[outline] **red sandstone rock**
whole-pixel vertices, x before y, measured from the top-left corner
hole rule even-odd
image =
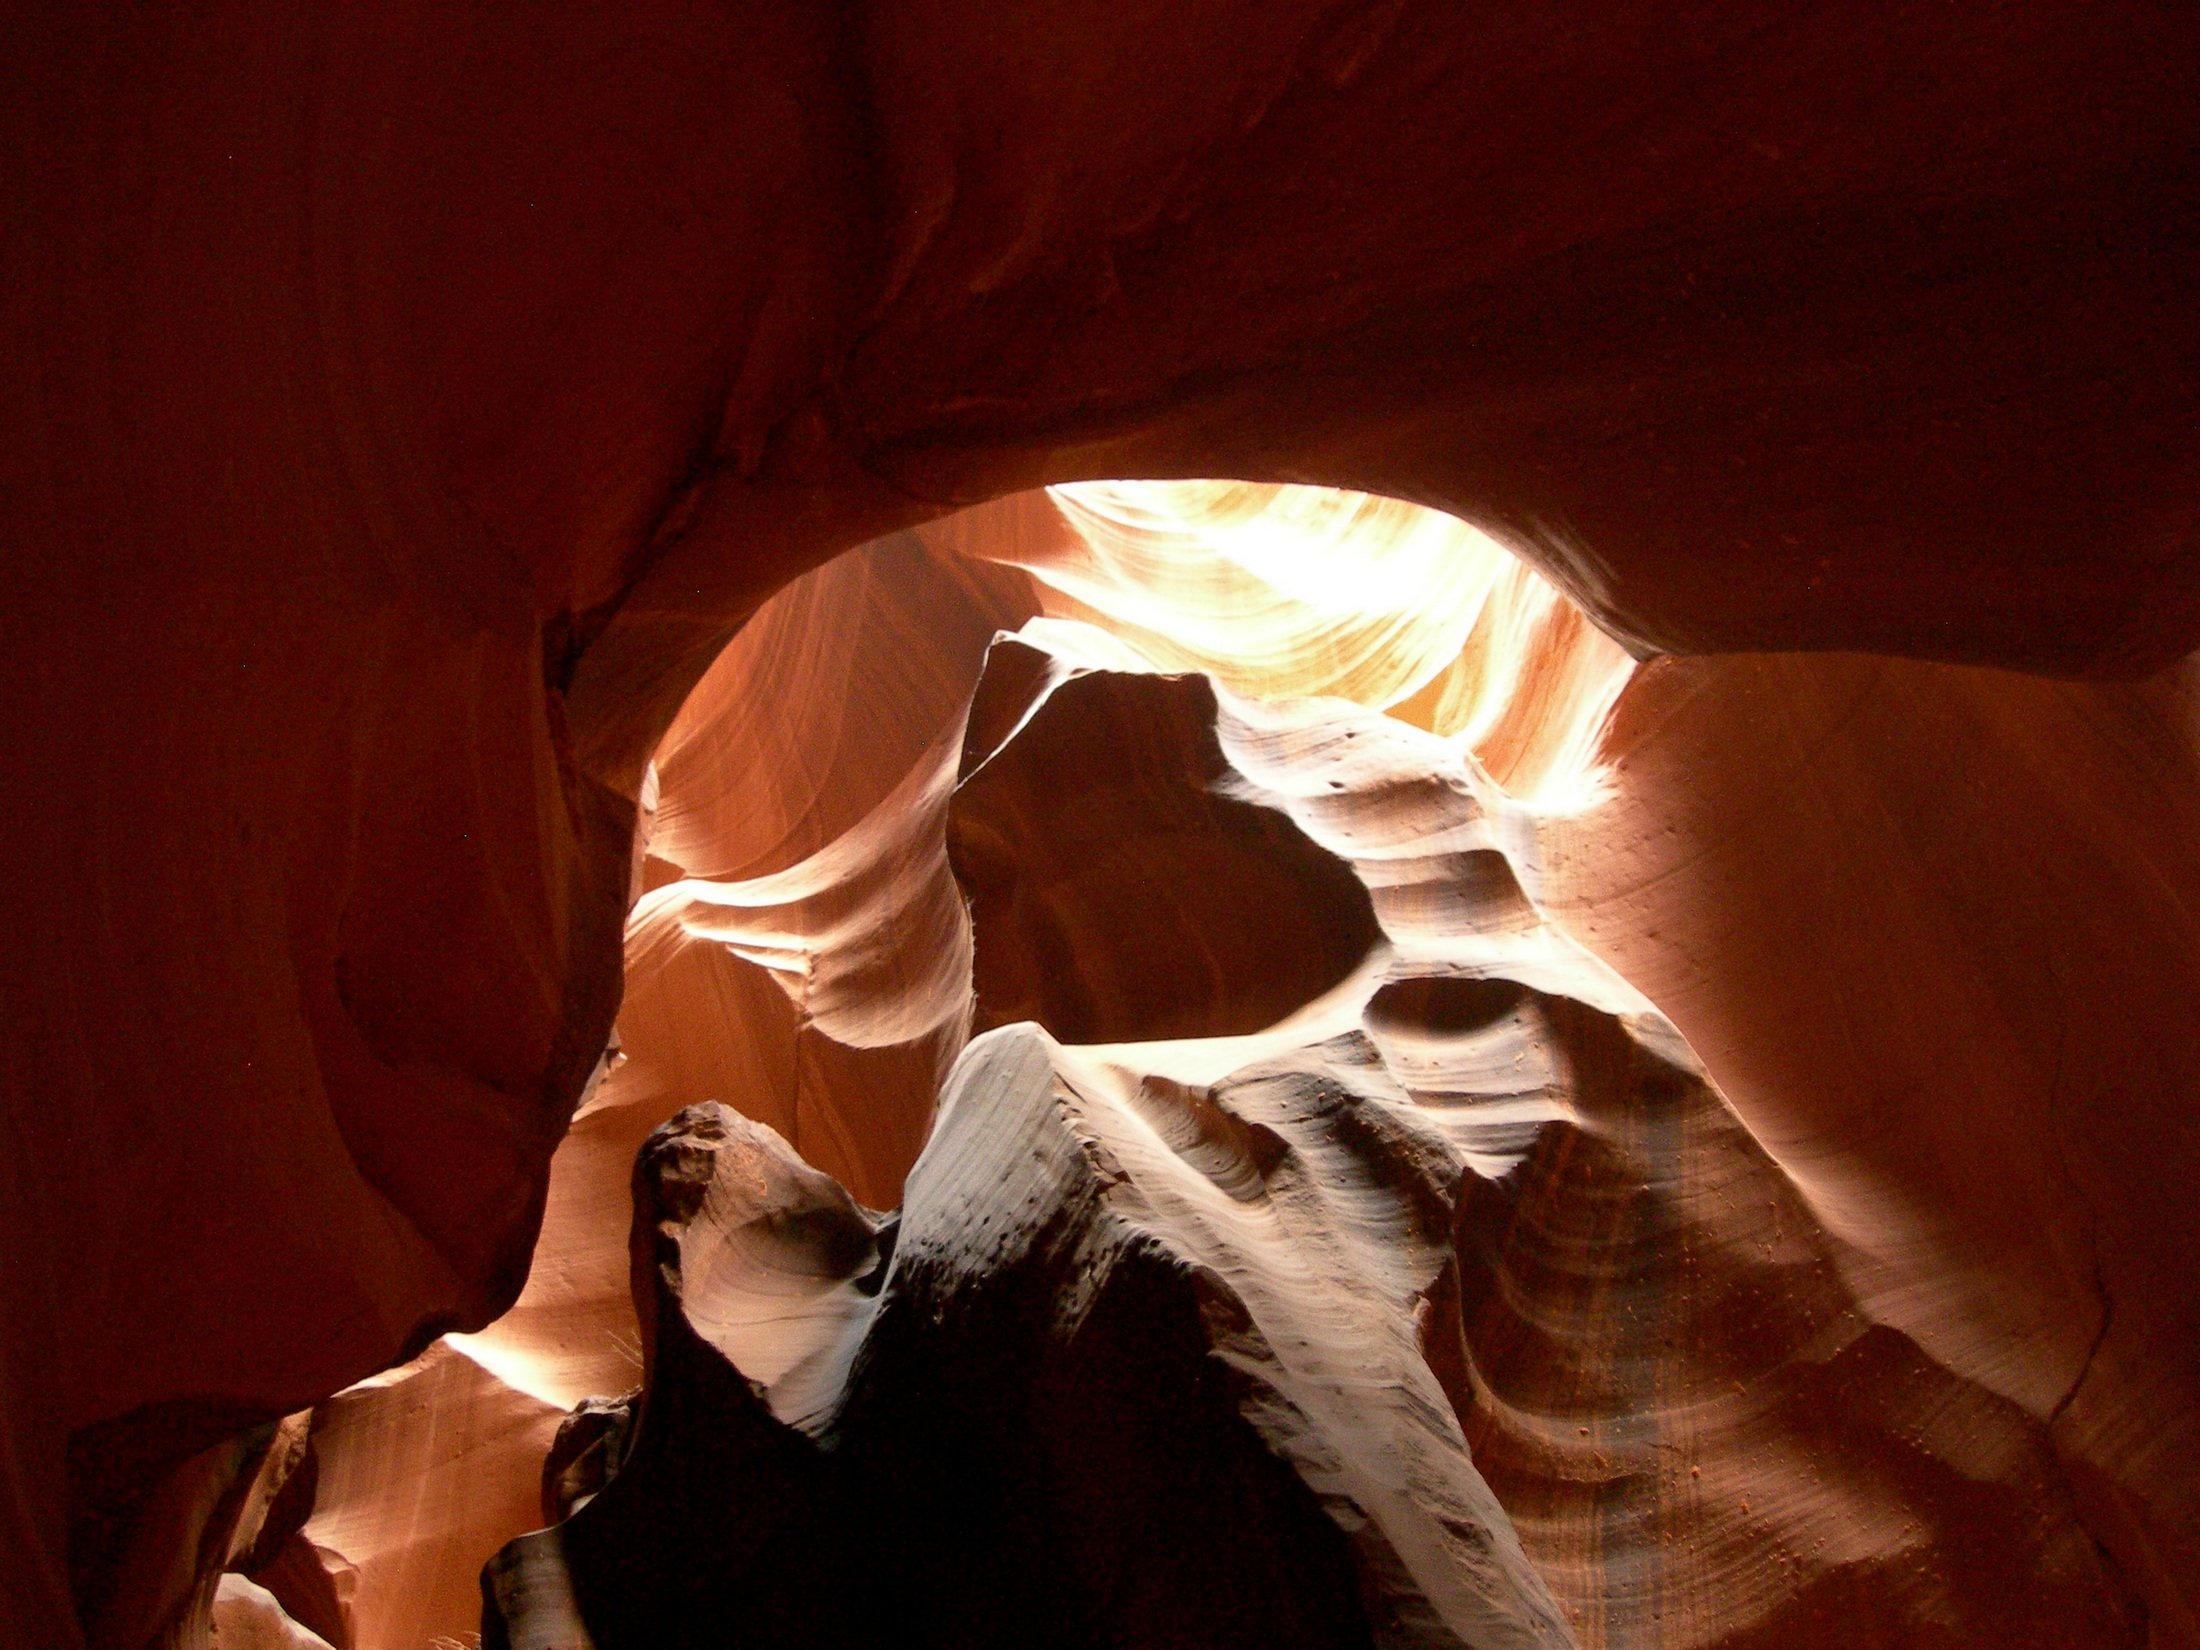
[[[150,1490],[173,1464],[496,1313],[520,1289],[552,1152],[613,1019],[631,807],[649,751],[726,636],[793,572],[949,504],[1092,475],[1226,473],[1346,481],[1449,505],[1518,543],[1638,645],[1857,647],[2080,670],[2163,664],[2191,646],[2192,307],[2184,301],[2200,32],[2179,7],[2010,13],[1718,7],[1677,26],[1610,7],[1459,21],[1447,8],[956,9],[848,19],[812,9],[566,20],[342,8],[101,18],[49,7],[20,21],[10,56],[0,518],[9,893],[0,1386],[9,1634],[68,1645],[71,1448],[132,1439],[118,1472]],[[2184,1158],[2123,1145],[2109,1201],[2170,1214],[2117,1240],[2149,1279],[2190,1275]],[[2171,1037],[2190,1005],[2150,944],[2106,953],[2104,998]],[[2118,1539],[2175,1578],[2185,1537],[2160,1536],[2115,1479]],[[2090,908],[2107,930],[2172,902],[2138,874]]]
[[[211,1609],[212,1642],[216,1650],[330,1650],[330,1642],[291,1619],[275,1595],[238,1573],[223,1574]]]
[[[774,1412],[802,1416],[839,1388],[854,1338],[843,1331],[868,1308],[882,1260],[875,1216],[859,1208],[836,1183],[807,1166],[769,1129],[714,1103],[684,1110],[652,1134],[635,1162],[631,1276],[645,1359],[645,1387],[609,1480],[565,1522],[506,1548],[483,1575],[483,1640],[492,1647],[591,1643],[597,1647],[870,1643],[895,1624],[869,1609],[868,1573],[880,1560],[847,1524],[840,1478],[810,1437]]]
[[[453,1552],[485,1551],[540,1516],[537,1477],[561,1416],[557,1407],[448,1340],[412,1363],[348,1389],[315,1410],[315,1444],[322,1465],[314,1516],[305,1531],[326,1565],[347,1567],[356,1576],[347,1609],[355,1650],[425,1647],[479,1608],[475,1581],[450,1562]]]
[[[2200,1077],[2192,1002],[2199,1001],[2200,738],[2190,666],[2141,684],[2085,685],[1851,657],[1660,661],[1630,686],[1612,735],[1614,803],[1554,832],[1546,885],[1564,922],[1667,1009],[1699,1050],[1740,1116],[1835,1235],[1847,1285],[1934,1361],[2043,1422],[2089,1527],[2149,1614],[2156,1643],[2199,1643],[2200,1309],[2193,1202],[2178,1189],[2200,1180],[2200,1125],[2186,1101]]]
[[[1187,1642],[1231,1642],[1277,1562],[1212,1538],[1225,1481],[1200,1475],[1250,1437],[1299,1476],[1352,1554],[1351,1612],[1317,1641],[1753,1646],[1797,1643],[2139,1645],[2165,1577],[2134,1575],[2097,1539],[2087,1463],[2046,1415],[1941,1359],[1902,1326],[1901,1303],[1858,1286],[1860,1255],[1712,1087],[1669,1022],[1544,919],[1514,863],[1541,875],[1550,833],[1439,739],[1337,704],[1221,704],[1195,679],[1142,678],[1149,763],[1209,722],[1241,796],[1258,794],[1370,883],[1388,962],[1296,1023],[1234,1036],[1227,1002],[1190,1038],[1068,1049],[1026,1026],[985,1037],[961,1061],[882,1266],[877,1222],[756,1127],[706,1109],[658,1133],[637,1172],[637,1299],[678,1351],[667,1400],[644,1399],[635,1474],[493,1565],[488,1586],[516,1636],[579,1618],[600,1644],[689,1642],[783,1617],[803,1588],[825,1587],[859,1619],[818,1618],[818,1631],[860,1634],[867,1610],[914,1642],[1045,1641],[1067,1599],[1078,1643],[1153,1643],[1199,1619]],[[1024,717],[986,761],[1029,744],[1085,749],[1074,708],[1112,702],[1055,687],[1056,718]],[[1194,1589],[1175,1545],[1138,1545],[1196,1507],[1207,1531]],[[1090,808],[1093,794],[1033,786],[1025,841],[1044,837],[1045,803]],[[1014,692],[1048,674],[1031,649],[996,646]],[[1199,1322],[1189,1362],[1152,1325]],[[1249,1643],[1302,1628],[1320,1590]],[[1018,934],[978,910],[978,953]],[[1121,901],[1088,908],[1139,933],[1143,913]],[[1304,852],[1273,836],[1240,842],[1244,856]],[[850,1551],[872,1555],[859,1580],[832,1568]],[[1320,1543],[1286,1573],[1312,1584]],[[1241,1514],[1221,1528],[1285,1531]],[[720,1506],[755,1508],[726,1533]]]
[[[968,1015],[967,940],[941,843],[955,731],[995,627],[1022,619],[1021,576],[948,558],[901,538],[871,546],[798,583],[762,611],[702,681],[663,750],[641,900],[630,927],[622,1061],[584,1104],[553,1165],[538,1266],[518,1304],[427,1384],[413,1377],[355,1387],[342,1396],[343,1466],[326,1485],[317,1526],[330,1548],[384,1574],[357,1602],[360,1643],[371,1650],[471,1632],[480,1612],[474,1574],[492,1551],[534,1523],[549,1417],[593,1393],[615,1391],[640,1378],[640,1340],[632,1312],[626,1232],[634,1154],[653,1128],[700,1095],[734,1097],[876,1203],[891,1203],[923,1142],[939,1080],[961,1044]],[[454,1436],[466,1440],[465,1492],[437,1474]]]

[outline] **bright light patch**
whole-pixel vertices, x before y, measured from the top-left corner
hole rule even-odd
[[[1148,669],[1205,671],[1234,692],[1254,698],[1344,697],[1460,741],[1513,796],[1549,812],[1585,807],[1600,793],[1597,738],[1633,665],[1569,600],[1488,535],[1448,515],[1402,501],[1325,488],[1212,481],[1089,482],[1050,489],[1050,496],[1076,535],[1071,546],[1019,561],[1045,586],[1049,618],[1097,625]]]

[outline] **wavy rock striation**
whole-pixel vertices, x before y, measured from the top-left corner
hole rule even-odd
[[[940,1079],[963,1044],[968,1016],[966,921],[941,849],[957,728],[993,633],[1031,614],[1024,576],[896,535],[840,559],[772,600],[711,667],[665,741],[635,857],[619,1056],[584,1100],[552,1166],[536,1266],[516,1306],[482,1333],[447,1338],[409,1365],[352,1387],[323,1407],[316,1441],[326,1469],[310,1532],[330,1572],[355,1576],[350,1629],[362,1650],[410,1650],[471,1631],[479,1616],[477,1568],[502,1542],[540,1522],[539,1469],[560,1417],[583,1396],[629,1387],[641,1374],[624,1239],[633,1155],[654,1126],[701,1096],[733,1096],[868,1199],[890,1204],[922,1144]]]
[[[897,1218],[870,1215],[768,1131],[714,1107],[687,1112],[653,1138],[636,1170],[635,1285],[653,1359],[621,1465],[566,1521],[509,1547],[486,1574],[492,1632],[515,1645],[764,1642],[801,1592],[832,1603],[819,1627],[855,1643],[887,1621],[907,1643],[1767,1646],[2142,1645],[2147,1606],[2096,1543],[2045,1418],[1937,1359],[1849,1282],[1852,1252],[1722,1098],[1671,1024],[1541,914],[1541,828],[1451,742],[1335,701],[1241,702],[1194,677],[1114,676],[1002,641],[979,688],[949,838],[983,840],[972,903],[981,1005],[989,949],[1017,957],[1059,936],[1173,969],[1218,876],[1302,903],[1276,930],[1316,921],[1358,937],[1342,979],[1284,949],[1270,971],[1297,982],[1290,1012],[1248,1029],[1240,959],[1209,949],[1166,1024],[1119,1004],[1115,1041],[1068,1043],[1044,1023],[1091,1013],[1037,970],[1017,1005],[1041,1020],[985,1034],[959,1060]],[[1101,809],[1219,834],[1227,853],[1143,856],[1133,878],[1044,876],[1047,900],[988,898],[1028,841],[1041,868]],[[1262,829],[1215,832],[1215,802],[1264,813]],[[1136,756],[1095,772],[1093,726]]]
[[[557,1150],[615,1019],[631,833],[648,760],[696,679],[778,588],[850,547],[1013,491],[1120,475],[1298,477],[1442,505],[1520,549],[1638,649],[1863,648],[2064,671],[2161,669],[2200,641],[2192,485],[2200,312],[2191,303],[2200,37],[2186,5],[1861,8],[1718,0],[1673,23],[1635,3],[1472,10],[1433,0],[570,8],[549,28],[527,8],[213,3],[194,11],[16,7],[0,119],[10,196],[0,251],[1,796],[8,885],[0,975],[0,1288],[0,1637],[73,1647],[183,1608],[198,1579],[177,1566],[158,1608],[108,1619],[80,1560],[122,1523],[153,1530],[178,1466],[499,1314],[525,1282]],[[870,1198],[912,1158],[947,1038],[902,1068],[890,1148],[832,1165]],[[2138,1227],[2122,1254],[2124,1299],[2194,1272],[2188,1231]],[[2192,1181],[2162,1175],[2093,1188],[2142,1206],[2188,1206]]]

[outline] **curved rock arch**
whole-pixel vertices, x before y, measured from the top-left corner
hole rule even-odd
[[[237,8],[200,19],[32,17],[10,51],[5,488],[10,922],[5,1164],[7,1513],[17,1637],[66,1644],[69,1495],[173,1460],[395,1360],[441,1326],[482,1321],[518,1288],[550,1149],[610,1027],[634,788],[655,739],[726,635],[792,574],[889,529],[1042,482],[1112,475],[1226,474],[1354,485],[1438,504],[1492,526],[1644,650],[1844,649],[2074,673],[2159,671],[2200,640],[2191,544],[2195,319],[2188,301],[2200,32],[2178,7],[1902,12],[1722,5],[1668,27],[1595,5],[1462,21],[1448,7],[1308,3],[1285,7],[849,10],[796,6],[529,21],[486,13]],[[2005,729],[2019,700],[2068,728],[2050,743],[2145,819],[2091,837],[2125,908],[2162,933],[2125,954],[2082,866],[2037,909],[2097,914],[2105,1015],[2140,981],[2178,1010],[2189,771],[2173,687],[2087,690],[1968,677],[1972,724]],[[2184,1272],[2192,1234],[2165,1212],[2149,1276]],[[2142,1184],[2184,1185],[2178,1135]],[[1767,663],[1757,691],[1824,695]]]

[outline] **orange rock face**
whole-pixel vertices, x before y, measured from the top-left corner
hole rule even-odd
[[[963,711],[994,631],[1033,612],[1023,575],[941,554],[905,535],[875,543],[799,582],[770,604],[714,664],[661,748],[644,841],[638,843],[618,1064],[582,1105],[552,1167],[538,1265],[517,1304],[489,1329],[337,1400],[341,1430],[316,1434],[328,1469],[312,1533],[333,1557],[382,1577],[353,1607],[358,1646],[409,1646],[474,1630],[480,1611],[476,1571],[502,1542],[537,1523],[543,1460],[559,1416],[591,1393],[618,1393],[641,1379],[642,1342],[630,1302],[627,1227],[633,1156],[654,1127],[698,1097],[734,1099],[876,1205],[892,1205],[925,1137],[939,1081],[963,1043],[969,1017],[967,924],[944,855],[945,813]]]
[[[1029,1451],[971,1430],[918,1467],[933,1377],[874,1371],[868,1340],[892,1271],[787,1257],[815,1220],[758,1214],[687,1230],[711,1303],[681,1306],[724,1371],[694,1404],[641,1398],[551,1450],[560,1418],[645,1377],[624,1231],[630,1160],[645,1134],[698,1093],[727,1096],[831,1164],[874,1207],[924,1150],[954,1291],[993,1287],[976,1229],[1053,1217],[983,1165],[1035,1124],[932,1130],[933,1094],[972,1028],[1032,1019],[1070,1041],[972,1052],[953,1105],[995,1118],[1018,1059],[1045,1077],[1071,1139],[1115,1142],[1083,1172],[1183,1260],[1233,1281],[1200,1353],[1234,1368],[1230,1327],[1251,1314],[1279,1397],[1202,1408],[1193,1357],[1143,1369],[1156,1414],[1204,1415],[1201,1449],[1270,1462],[1302,1485],[1349,1578],[1327,1601],[1299,1600],[1324,1641],[1911,1645],[1952,1630],[2019,1644],[2171,1644],[2186,1609],[2188,1297],[2026,1187],[2035,1123],[1975,1110],[1902,1148],[1852,1140],[1842,1125],[1899,1064],[1755,1081],[1740,1054],[1785,1050],[1763,1022],[1734,1018],[1784,976],[1761,959],[1703,1024],[1745,1083],[1738,1111],[1647,1001],[1569,929],[1688,1008],[1721,978],[1660,975],[1677,959],[1750,957],[1753,932],[1792,968],[1840,968],[1842,952],[1791,949],[1792,907],[1861,875],[1796,876],[1797,825],[1726,826],[1713,856],[1691,855],[1690,819],[1732,820],[1730,791],[1759,789],[1752,818],[1838,818],[1823,789],[1885,796],[1902,767],[1956,751],[1997,819],[2022,785],[2044,847],[2060,840],[2076,905],[2068,921],[2145,910],[2128,868],[2178,865],[2176,833],[2195,781],[2180,677],[2135,690],[2053,687],[2020,678],[1841,659],[1660,665],[1632,681],[1532,592],[1478,585],[1461,650],[1380,686],[1387,717],[1337,701],[1242,698],[1204,676],[1157,671],[1185,645],[1160,602],[1128,622],[1140,584],[1041,617],[1075,517],[1032,500],[866,547],[765,608],[703,683],[666,743],[634,861],[624,1059],[592,1093],[559,1156],[533,1282],[493,1328],[343,1394],[312,1423],[318,1487],[311,1522],[209,1597],[230,1634],[308,1632],[364,1648],[468,1632],[479,1607],[473,1571],[498,1543],[625,1480],[591,1524],[602,1552],[688,1555],[649,1573],[523,1543],[491,1573],[492,1612],[526,1632],[582,1620],[600,1646],[761,1611],[821,1633],[820,1589],[861,1606],[840,1628],[1005,1632],[913,1579],[932,1559],[858,1585],[828,1555],[867,1542],[921,1554],[875,1475]],[[694,1581],[711,1497],[793,1496],[811,1510]],[[2071,845],[2041,765],[2124,797],[2135,861]],[[1094,1510],[1072,1495],[1050,1524],[1069,1553],[1040,1566],[1060,1597],[1151,1565],[1127,1552],[1073,1554]],[[1277,1350],[1344,1334],[1393,1349],[1343,1397]],[[1336,1489],[1336,1463],[1416,1462],[1453,1503]],[[1689,902],[1655,866],[1703,873],[1766,853],[1755,887]],[[1492,1615],[1456,1536],[1510,1552],[1514,1598]],[[877,1462],[828,1492],[795,1436]],[[1228,1590],[1153,1574],[1148,1607],[1181,1613]],[[770,1467],[697,1440],[735,1406]],[[2011,875],[2006,859],[1926,863],[1943,889]],[[1200,1210],[1217,1189],[1253,1224],[1219,1249]],[[1353,634],[1280,602],[1257,633]],[[1350,639],[1305,651],[1249,687],[1332,666]],[[928,1344],[894,1354],[919,1370],[999,1353]],[[1338,1331],[1335,1301],[1389,1300],[1379,1326]],[[1977,955],[1975,934],[1914,920],[1945,958]],[[2174,1164],[2182,1132],[2157,1114],[2147,1175]],[[2117,1324],[2094,1289],[2117,1283],[2143,1304]],[[1371,1407],[1365,1386],[1422,1394],[1406,1413]],[[1069,1366],[1126,1355],[1069,1334]],[[829,1178],[796,1200],[856,1210]],[[1139,1611],[1109,1617],[1122,1643],[1146,1642]],[[1007,1492],[966,1470],[972,1508]],[[1826,854],[1858,850],[1839,825],[1821,827]],[[1146,1422],[1109,1447],[1124,1473]],[[1970,1228],[1928,1219],[1959,1196]]]
[[[412,1362],[448,1331],[482,1331],[520,1296],[541,1230],[616,1228],[628,1155],[672,1109],[730,1091],[868,1203],[893,1200],[961,1040],[956,893],[942,866],[958,703],[994,626],[1022,627],[1080,664],[1319,680],[1469,745],[1516,798],[1571,809],[1559,791],[1616,683],[1615,645],[1562,603],[1459,638],[1383,581],[1412,558],[1331,544],[1394,639],[1225,623],[1289,572],[1223,544],[1270,503],[1085,485],[1125,476],[1290,478],[1440,505],[1547,574],[1636,653],[1823,648],[2147,680],[2099,689],[1844,664],[1718,660],[1643,675],[1620,716],[1613,803],[1564,835],[1474,848],[1441,869],[1346,854],[1393,949],[1436,949],[1458,912],[1514,909],[1493,861],[1667,1010],[1839,1250],[1841,1286],[1948,1370],[2034,1417],[2156,1638],[2194,1639],[2193,1391],[2189,702],[2166,676],[2200,639],[2192,550],[2197,315],[2189,302],[2200,32],[2181,7],[1856,10],[1723,2],[1674,22],[1608,3],[1468,19],[1440,3],[577,9],[553,25],[491,8],[212,7],[189,20],[33,5],[12,30],[0,124],[11,194],[0,258],[1,834],[11,871],[1,954],[0,1639],[111,1650],[194,1630],[261,1427],[401,1365],[511,1437],[635,1372],[600,1305],[622,1265],[617,1237],[557,1236],[521,1313],[447,1365]],[[1120,575],[1194,515],[1217,530],[1200,624],[1142,618]],[[723,651],[789,581],[862,544],[806,619],[771,628],[792,654]],[[289,1544],[250,1584],[337,1633],[335,1566]],[[591,1091],[620,1004],[623,921],[641,890],[626,1066]],[[400,1495],[327,1426],[329,1484]],[[1262,1010],[1233,935],[1207,999]],[[716,701],[752,736],[665,740]],[[635,862],[653,754],[664,851]],[[216,1602],[239,1624],[267,1619],[242,1582]],[[969,546],[1039,514],[1006,557]]]
[[[2155,1642],[2190,1643],[2200,1631],[2190,1577],[2200,1574],[2200,1507],[2194,1502],[2200,1303],[2183,1258],[2198,1252],[2182,1187],[2200,1172],[2200,1126],[2182,1100],[2195,1059],[2194,1022],[2182,1009],[2200,990],[2192,827],[2200,818],[2191,666],[2137,684],[2085,685],[1845,656],[1657,662],[1632,683],[1612,733],[1614,805],[1576,821],[1549,885],[1566,923],[1665,1006],[1702,1054],[1742,1119],[1842,1243],[1849,1285],[1939,1364],[2049,1422],[2051,1443],[2088,1524],[2150,1613]]]
[[[882,1226],[772,1136],[721,1112],[692,1112],[654,1137],[637,1172],[636,1299],[673,1373],[653,1371],[611,1488],[491,1566],[492,1618],[520,1644],[583,1624],[596,1644],[689,1643],[799,1617],[826,1642],[864,1642],[886,1622],[912,1642],[1158,1643],[1172,1624],[1201,1643],[1601,1644],[2139,1645],[2184,1583],[2132,1573],[2099,1536],[2091,1461],[2056,1406],[2027,1406],[1988,1378],[2052,1368],[2049,1343],[1969,1371],[1905,1327],[1904,1301],[1870,1289],[1871,1263],[1723,1099],[1669,1021],[1546,918],[1534,894],[1561,828],[1514,803],[1454,744],[1334,701],[1220,701],[1202,678],[1088,674],[1004,640],[975,699],[1008,734],[975,738],[952,812],[988,822],[987,877],[1006,877],[1020,841],[1053,855],[1099,807],[1172,818],[1166,777],[1271,811],[1294,828],[1233,834],[1228,856],[1152,860],[1136,877],[1167,922],[1098,882],[1074,906],[1074,954],[1150,941],[1170,968],[1220,874],[1375,931],[1346,982],[1300,974],[1297,1012],[1247,1035],[1236,995],[1176,996],[1167,1033],[1119,1002],[1124,1036],[1067,1047],[1029,1024],[984,1035],[959,1061],[898,1217]],[[1031,903],[972,897],[981,1012],[987,949],[1030,950]],[[1251,1466],[1288,1466],[1301,1490],[1238,1507]],[[1089,1015],[1084,998],[1037,996],[1035,1017]],[[1137,756],[1101,771],[1088,758],[1138,739]],[[1352,898],[1303,873],[1316,862],[1351,880]],[[1192,1507],[1208,1536],[1160,1539]],[[2176,1485],[2154,1483],[2152,1514],[2175,1517]]]

